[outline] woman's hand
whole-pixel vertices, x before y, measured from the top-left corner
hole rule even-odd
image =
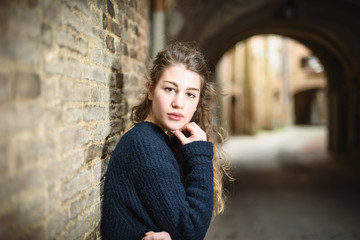
[[[189,122],[191,123],[186,124],[183,128],[179,130],[175,130],[173,133],[180,141],[182,145],[184,145],[191,142],[198,141],[207,141],[207,137],[205,132],[195,123],[193,122]]]
[[[142,240],[171,240],[171,238],[169,234],[169,233],[162,231],[164,232],[153,232],[151,231],[146,233]]]

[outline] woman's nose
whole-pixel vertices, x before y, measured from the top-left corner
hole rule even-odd
[[[177,108],[183,108],[184,104],[184,97],[180,94],[176,94],[173,99],[172,106],[172,107]]]

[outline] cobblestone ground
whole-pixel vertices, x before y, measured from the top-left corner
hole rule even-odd
[[[229,196],[228,204],[225,213],[214,220],[211,225],[205,240],[331,240],[353,240],[360,239],[360,165],[331,157],[326,152],[326,130],[322,127],[290,127],[285,129],[273,132],[264,132],[255,137],[233,137],[226,143],[225,148],[232,159],[233,175],[237,180],[228,186]]]

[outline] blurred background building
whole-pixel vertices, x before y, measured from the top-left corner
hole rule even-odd
[[[225,95],[222,99],[222,125],[227,127],[228,132],[232,134],[254,134],[261,129],[270,130],[295,124],[326,125],[327,114],[326,81],[323,66],[312,52],[297,41],[276,35],[258,35],[238,43],[221,58],[216,69],[216,78],[222,86]]]

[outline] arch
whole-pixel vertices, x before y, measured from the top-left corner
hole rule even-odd
[[[289,37],[298,41],[314,52],[323,64],[328,82],[327,88],[329,111],[328,121],[329,135],[328,149],[335,153],[346,153],[353,151],[360,153],[359,137],[360,133],[359,113],[360,109],[359,90],[359,82],[360,76],[358,64],[360,60],[360,48],[358,44],[360,37],[360,30],[356,24],[360,19],[358,15],[360,8],[360,2],[351,0],[320,0],[316,1],[304,0],[300,1],[290,0],[285,1],[275,0],[264,1],[256,0],[250,2],[238,0],[223,1],[215,0],[206,1],[206,6],[199,0],[192,10],[186,14],[183,26],[177,38],[184,40],[197,40],[207,55],[210,63],[213,68],[222,55],[236,43],[252,36],[262,34],[276,34]],[[179,4],[187,0],[179,0]]]

